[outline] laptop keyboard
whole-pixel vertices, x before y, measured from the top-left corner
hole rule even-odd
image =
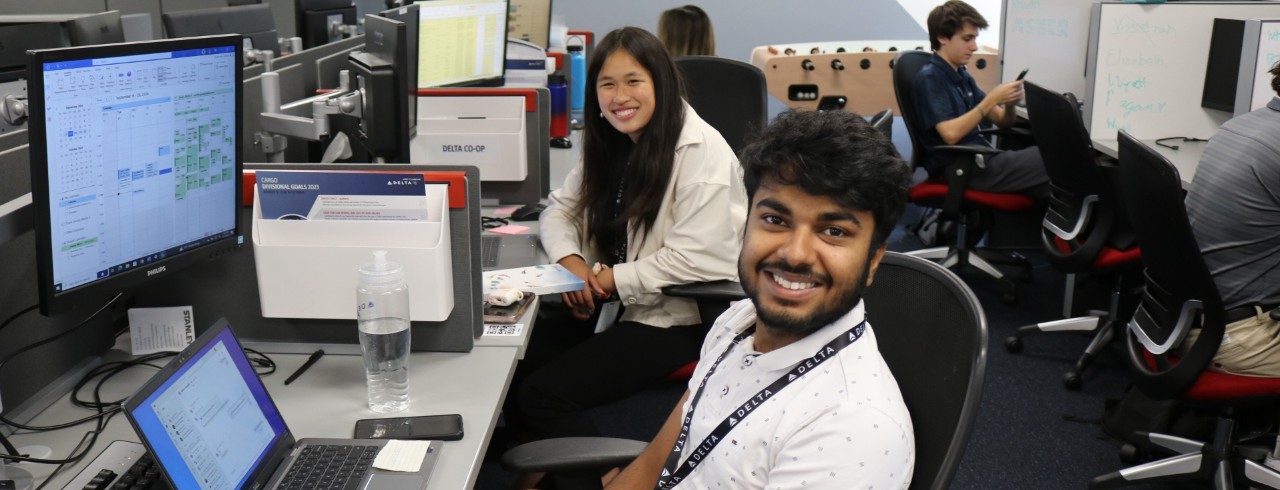
[[[499,251],[501,247],[501,237],[493,235],[481,235],[482,256],[482,268],[489,268],[496,267],[499,259]]]
[[[358,489],[363,477],[370,469],[379,450],[379,446],[345,445],[306,445],[276,487],[282,490],[293,490]]]
[[[103,469],[98,472],[91,481],[82,487],[83,490],[171,490],[172,488],[160,473],[160,469],[151,455],[147,453],[134,462],[127,470],[120,474],[110,469]]]

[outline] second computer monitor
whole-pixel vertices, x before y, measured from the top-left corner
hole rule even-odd
[[[504,77],[508,11],[508,0],[430,0],[416,3],[420,7],[419,40],[418,87],[426,88],[458,86],[502,86]]]
[[[400,163],[409,162],[409,142],[410,138],[409,107],[416,105],[416,90],[411,92],[407,89],[409,85],[407,67],[408,40],[405,22],[383,17],[369,15],[365,21],[365,50],[349,54],[350,65],[355,75],[361,79],[358,85],[363,91],[363,111],[360,124],[361,140],[373,161]]]
[[[126,42],[120,12],[113,10],[95,14],[82,16],[67,21],[66,26],[72,45],[77,46],[117,43]]]

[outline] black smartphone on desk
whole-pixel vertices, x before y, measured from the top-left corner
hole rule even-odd
[[[464,436],[462,418],[459,414],[440,415],[370,419],[360,419],[355,424],[354,437],[358,439],[382,439],[431,440],[454,441],[459,440]]]

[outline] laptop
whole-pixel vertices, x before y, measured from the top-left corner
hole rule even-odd
[[[309,438],[296,441],[225,319],[220,319],[124,403],[125,414],[167,479],[176,489],[292,489],[341,488],[365,490],[424,490],[439,453],[441,442],[433,440],[417,472],[397,472],[371,468],[374,457],[389,441],[377,439],[329,439]],[[333,463],[337,469],[323,470],[315,467]]]
[[[545,264],[548,262],[545,253],[542,249],[538,235],[532,234],[510,235],[501,235],[485,233],[481,235],[481,247],[482,271],[511,269]]]

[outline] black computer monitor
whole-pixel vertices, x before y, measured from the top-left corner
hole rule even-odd
[[[72,46],[78,46],[118,43],[126,42],[120,12],[115,10],[111,10],[97,14],[86,15],[66,21],[66,27]]]
[[[549,46],[552,4],[552,0],[509,0],[508,31],[508,37],[527,41],[545,49]]]
[[[231,7],[221,7],[171,12],[166,12],[161,15],[167,38],[176,38],[238,33],[251,41],[253,49],[271,51],[276,55],[280,55],[279,40],[270,5],[264,4],[251,4]]]
[[[417,5],[408,5],[379,12],[378,16],[396,20],[405,23],[405,38],[406,57],[407,63],[404,70],[406,86],[406,90],[408,94],[408,129],[410,136],[416,135],[417,107],[418,45],[418,26],[419,14]]]
[[[49,317],[87,303],[93,304],[236,249],[243,233],[236,215],[241,199],[240,175],[242,166],[238,127],[242,120],[241,66],[242,44],[240,35],[215,36],[35,51],[29,55],[29,140],[40,311]]]
[[[507,30],[508,0],[430,0],[417,2],[419,8],[419,27],[418,86],[423,88],[465,86],[502,86],[504,78]]]
[[[408,108],[416,105],[416,90],[408,92],[408,41],[406,23],[383,17],[370,15],[365,18],[365,46],[363,51],[351,53],[349,59],[353,74],[361,80],[356,86],[363,88],[363,112],[360,125],[360,139],[370,156],[370,161],[382,161],[392,163],[404,163],[409,161],[409,142],[410,138]]]
[[[53,48],[69,46],[69,42],[60,23],[52,22],[8,23],[4,17],[0,17],[0,83],[26,78],[26,54],[28,50]]]
[[[1235,106],[1245,24],[1243,20],[1215,18],[1212,31],[1202,96],[1201,107],[1233,113]]]
[[[296,27],[298,35],[302,40],[304,50],[342,39],[342,34],[332,32],[331,25],[335,23],[345,25],[357,25],[357,9],[352,0],[295,0],[296,20]]]

